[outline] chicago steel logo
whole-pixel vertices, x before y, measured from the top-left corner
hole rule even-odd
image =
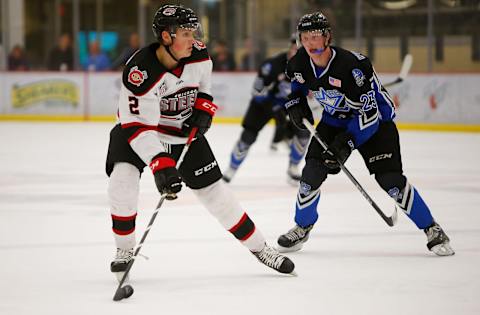
[[[165,8],[163,12],[162,11],[163,15],[167,16],[171,16],[175,14],[176,10],[176,8],[174,7],[169,7]]]
[[[65,80],[46,80],[27,84],[22,86],[18,85],[14,85],[11,92],[11,100],[13,108],[23,108],[35,104],[43,102],[47,103],[47,105],[63,105],[66,103],[74,107],[77,107],[79,103],[79,90],[75,83]]]
[[[147,72],[144,70],[142,71],[138,69],[138,66],[135,66],[130,69],[128,77],[128,82],[138,87],[139,86],[148,78]]]

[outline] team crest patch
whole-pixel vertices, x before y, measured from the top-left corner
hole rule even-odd
[[[199,50],[205,49],[206,47],[206,46],[203,42],[196,40],[195,40],[193,45]]]
[[[363,86],[365,80],[365,76],[361,70],[359,69],[353,69],[352,72],[352,74],[354,78],[357,85],[358,86],[360,87]]]
[[[305,81],[301,73],[295,72],[294,75],[295,79],[300,83],[302,84],[306,82]]]
[[[308,196],[310,194],[311,190],[311,186],[308,184],[302,181],[300,183],[300,193],[306,196]]]
[[[268,76],[266,75],[270,74],[271,68],[272,70],[272,65],[269,63],[267,63],[261,67],[261,72],[264,76]]]
[[[138,69],[138,66],[135,66],[130,69],[128,77],[128,82],[138,87],[139,86],[148,78],[147,72],[144,70],[142,71]]]

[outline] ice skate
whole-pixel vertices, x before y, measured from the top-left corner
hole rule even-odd
[[[301,227],[297,225],[293,228],[288,231],[287,233],[280,236],[277,241],[278,245],[278,249],[281,253],[297,251],[302,248],[304,243],[308,240],[310,231],[313,227],[313,224],[305,227]]]
[[[290,163],[288,168],[287,170],[288,180],[290,184],[298,185],[299,180],[300,182],[301,176],[301,172],[300,172],[298,164],[296,164]]]
[[[228,183],[231,181],[235,174],[237,170],[231,167],[230,167],[224,172],[223,173],[223,180]]]
[[[428,240],[427,244],[427,248],[434,253],[439,256],[448,256],[456,254],[450,245],[448,237],[442,229],[438,224],[439,223],[434,222],[431,226],[425,229],[424,230]]]
[[[117,251],[115,259],[111,262],[110,268],[111,272],[113,272],[117,278],[118,281],[120,282],[123,277],[129,263],[132,259],[134,251],[133,248],[127,249],[123,249],[117,248]],[[126,280],[127,282],[128,280],[128,276]]]
[[[285,256],[280,254],[276,249],[266,244],[265,244],[264,248],[258,252],[252,252],[259,261],[265,265],[281,273],[290,274],[294,274],[294,269],[295,267],[293,262],[289,258]]]

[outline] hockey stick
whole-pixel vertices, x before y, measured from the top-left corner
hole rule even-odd
[[[384,213],[355,178],[345,166],[344,164],[335,157],[341,169],[347,176],[357,188],[360,192],[382,218],[389,226],[394,226],[396,223],[398,215],[396,206],[392,215],[388,216]],[[325,150],[328,150],[328,146],[323,142],[312,125],[304,117],[303,123],[307,128],[313,136]]]
[[[390,87],[395,85],[404,81],[408,74],[411,68],[413,62],[413,58],[411,54],[407,54],[404,58],[402,64],[400,72],[398,77],[393,81],[383,84],[384,87]]]
[[[149,232],[152,226],[163,203],[167,196],[168,195],[163,193],[155,209],[144,233],[138,245],[137,246],[133,256],[129,263],[121,280],[117,288],[113,298],[114,301],[119,301],[132,295],[134,291],[131,285],[122,286],[127,278],[135,260],[138,255]],[[177,167],[182,163],[184,158],[197,131],[197,127],[194,127],[191,132],[177,162]]]

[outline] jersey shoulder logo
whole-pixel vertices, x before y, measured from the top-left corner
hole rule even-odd
[[[138,87],[148,78],[147,72],[144,70],[142,71],[138,69],[138,66],[135,66],[131,68],[128,75],[128,82]]]
[[[364,85],[365,77],[365,76],[361,70],[356,68],[352,70],[352,74],[354,78],[357,85],[358,86],[360,87]]]
[[[193,45],[199,50],[202,50],[206,48],[206,45],[202,42],[198,40],[195,40]]]
[[[297,72],[295,72],[294,75],[294,79],[298,81],[298,82],[302,84],[306,82],[305,81],[301,73]]]
[[[353,51],[350,52],[359,60],[362,60],[366,58],[365,56],[360,53]]]
[[[269,63],[264,64],[261,68],[261,71],[262,75],[266,76],[269,75],[272,69],[272,65]]]

